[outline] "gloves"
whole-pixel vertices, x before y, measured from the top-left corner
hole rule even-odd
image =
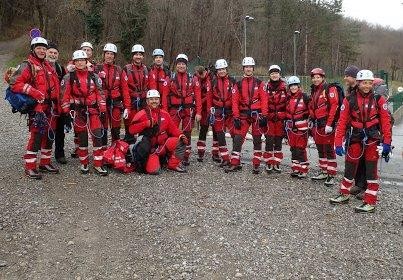
[[[67,71],[70,72],[74,72],[75,70],[75,65],[73,64],[68,64],[66,67]]]
[[[129,110],[128,109],[124,109],[123,116],[124,119],[127,119],[129,116]]]
[[[336,154],[339,156],[343,156],[345,153],[345,151],[342,146],[337,146],[335,150]]]
[[[36,89],[32,88],[31,89],[29,92],[29,95],[33,98],[40,103],[42,103],[44,101],[45,95],[40,91]]]
[[[383,145],[382,156],[385,160],[385,162],[388,162],[390,158],[389,153],[390,155],[391,150],[391,146],[390,144],[386,144],[384,143]]]
[[[101,112],[99,116],[100,119],[103,124],[106,120],[106,116],[105,112]]]
[[[105,79],[106,77],[106,73],[103,71],[102,71],[98,73],[98,75],[101,79]]]
[[[325,128],[325,134],[329,134],[332,133],[333,129],[331,126],[326,125]]]
[[[234,121],[234,128],[239,129],[237,130],[241,129],[241,120],[238,118],[234,118],[233,123]]]
[[[201,115],[200,114],[196,114],[195,118],[196,122],[200,122],[201,119]]]
[[[188,145],[188,141],[187,137],[183,134],[179,136],[179,139],[184,143],[182,144]]]
[[[262,127],[267,127],[267,117],[264,116],[260,118],[259,121],[259,127],[264,128]]]

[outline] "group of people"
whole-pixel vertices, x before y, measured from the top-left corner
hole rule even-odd
[[[38,36],[31,41],[31,51],[28,57],[11,77],[9,82],[11,91],[28,95],[37,101],[28,115],[30,135],[24,157],[26,175],[31,178],[42,179],[42,172],[59,173],[59,169],[51,163],[52,144],[55,138],[55,158],[61,165],[67,162],[64,152],[64,131],[73,128],[75,147],[71,157],[79,157],[81,173],[89,173],[88,137],[92,138],[93,165],[96,172],[103,176],[109,174],[102,159],[106,150],[122,141],[129,146],[126,159],[134,170],[150,174],[158,174],[162,166],[178,172],[186,172],[191,157],[191,133],[196,120],[200,125],[197,147],[197,161],[202,162],[205,157],[207,133],[210,125],[213,131],[212,158],[227,173],[241,170],[241,153],[246,134],[250,131],[253,138],[252,172],[259,175],[262,162],[267,173],[280,173],[283,156],[282,148],[283,138],[287,137],[291,152],[291,177],[307,178],[309,163],[306,150],[309,135],[313,136],[318,152],[320,173],[310,179],[322,181],[328,186],[333,186],[337,170],[336,155],[346,155],[344,178],[341,183],[340,194],[329,202],[338,204],[348,202],[351,193],[361,195],[364,203],[355,209],[360,212],[374,212],[379,187],[377,170],[378,146],[382,143],[382,154],[386,159],[391,149],[391,120],[385,97],[374,90],[375,86],[383,85],[382,80],[375,78],[371,70],[360,70],[355,66],[346,67],[344,80],[348,88],[345,97],[337,85],[326,82],[325,72],[320,68],[314,68],[310,73],[312,83],[310,95],[303,92],[299,77],[292,76],[285,80],[278,65],[270,65],[269,70],[269,79],[266,83],[254,76],[255,60],[251,57],[245,57],[242,61],[242,78],[238,81],[229,76],[227,60],[219,58],[215,64],[215,72],[201,66],[196,67],[194,76],[189,73],[188,58],[185,54],[177,54],[174,73],[164,65],[164,53],[162,49],[155,49],[152,54],[154,63],[148,68],[144,63],[145,51],[143,45],[135,44],[132,48],[132,61],[123,67],[116,65],[117,46],[108,42],[103,49],[103,62],[98,64],[93,59],[93,45],[88,42],[82,43],[79,50],[75,50],[66,68],[57,63],[58,51],[57,46]],[[363,189],[354,190],[354,181],[367,181]],[[226,133],[230,133],[232,140],[232,152],[227,149]],[[126,135],[121,139],[119,133],[123,122]],[[354,179],[357,173],[362,174],[363,169],[365,175],[363,179]],[[266,141],[263,149],[262,136]],[[37,160],[38,153],[40,159],[38,168]]]

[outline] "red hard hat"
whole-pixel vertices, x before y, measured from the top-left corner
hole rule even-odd
[[[385,83],[385,81],[383,79],[379,78],[374,78],[373,82],[373,86],[377,86]]]
[[[311,76],[311,77],[315,75],[320,75],[324,77],[325,77],[325,73],[323,69],[319,68],[316,68],[312,69],[310,74]]]

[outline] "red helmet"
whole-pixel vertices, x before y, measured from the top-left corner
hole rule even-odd
[[[314,68],[313,70],[312,68],[310,75],[311,77],[315,75],[320,75],[324,77],[325,77],[325,73],[323,69],[319,68]]]

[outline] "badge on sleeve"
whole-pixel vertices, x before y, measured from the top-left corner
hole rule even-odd
[[[65,83],[65,82],[64,78],[62,81],[61,79],[61,84],[59,84],[63,87]]]
[[[389,109],[387,108],[387,104],[385,102],[382,107],[383,107],[384,111],[385,110]]]
[[[236,90],[233,88],[232,90],[232,94],[235,94]]]
[[[331,97],[329,98],[334,98],[335,96],[336,95],[332,92],[331,91],[329,95]]]
[[[341,112],[342,111],[345,109],[345,105],[343,103],[340,108]]]
[[[167,86],[168,82],[167,84],[167,81],[164,81],[163,86]]]

